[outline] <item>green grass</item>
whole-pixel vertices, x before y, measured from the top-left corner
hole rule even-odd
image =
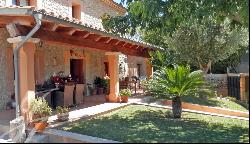
[[[210,98],[206,99],[208,100],[196,97],[184,97],[182,98],[183,102],[187,102],[190,103],[203,105],[208,106],[218,107],[232,109],[232,110],[236,110],[248,112],[248,109],[247,109],[241,105],[233,101],[225,99]]]
[[[139,105],[132,105],[98,117],[85,121],[75,122],[60,128],[59,129],[91,136],[113,140],[123,142],[128,142],[139,143],[143,142],[148,143],[180,142],[205,143],[210,142],[223,143],[230,142],[228,143],[241,142],[249,142],[249,121],[212,116],[190,113],[183,112],[182,119],[175,119],[171,118],[171,111],[165,109]]]

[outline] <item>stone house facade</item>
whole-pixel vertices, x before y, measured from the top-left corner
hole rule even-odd
[[[65,76],[70,75],[71,73],[71,60],[78,60],[82,61],[82,67],[81,67],[83,74],[81,77],[85,84],[93,84],[94,79],[97,77],[104,77],[107,73],[106,67],[110,60],[106,50],[88,48],[88,47],[73,45],[63,45],[40,39],[40,42],[33,45],[34,49],[34,79],[36,84],[42,84],[51,77],[54,73],[63,72]],[[124,8],[111,0],[17,0],[0,0],[0,6],[5,7],[10,7],[13,5],[19,5],[23,7],[28,6],[33,6],[35,10],[44,10],[48,13],[52,14],[54,17],[70,19],[79,20],[87,25],[99,30],[103,31],[101,20],[101,16],[104,14],[108,14],[112,16],[124,15],[126,11]],[[4,109],[6,104],[10,100],[10,96],[14,93],[14,79],[13,56],[13,52],[12,50],[15,45],[6,40],[11,37],[4,24],[0,29],[0,110]],[[148,58],[142,57],[123,53],[118,55],[119,78],[121,79],[128,76],[147,77],[152,75],[152,68],[148,63]],[[53,24],[49,31],[59,33],[61,24]],[[72,35],[78,32],[74,29],[66,32]],[[2,16],[0,11],[0,23],[5,20],[3,14]],[[103,44],[114,42],[112,38],[110,38]],[[84,35],[85,39],[91,38],[92,32],[88,36]],[[136,50],[141,47],[136,45]],[[99,37],[99,40],[107,37]],[[90,93],[86,91],[86,96]],[[117,45],[121,44],[118,40]],[[121,46],[127,46],[127,43]],[[130,48],[134,48],[133,44]],[[43,23],[47,24],[46,21]]]

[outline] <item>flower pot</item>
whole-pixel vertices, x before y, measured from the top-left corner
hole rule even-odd
[[[97,90],[95,88],[92,92],[92,95],[96,95],[97,94]]]
[[[127,103],[128,101],[128,96],[121,96],[121,102],[123,103]]]
[[[103,95],[104,93],[104,88],[98,88],[97,91],[99,95]]]
[[[35,125],[36,132],[43,132],[48,125],[48,123],[46,122],[34,122],[34,127]]]
[[[57,114],[57,117],[58,121],[62,122],[63,121],[67,121],[69,118],[69,114],[67,113],[63,113],[65,114]]]

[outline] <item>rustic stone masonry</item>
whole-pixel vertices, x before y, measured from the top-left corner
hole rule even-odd
[[[0,28],[0,110],[2,110],[5,108],[6,104],[10,99],[11,93],[13,93],[13,88],[14,86],[13,75],[11,79],[10,78],[9,80],[10,76],[8,72],[8,66],[11,65],[10,61],[8,61],[8,55],[7,53],[8,49],[6,49],[11,47],[11,46],[7,41],[6,39],[10,36],[9,35],[6,29],[2,28]],[[12,84],[12,86],[9,85]]]
[[[217,95],[220,96],[228,96],[228,89],[227,74],[208,74],[205,76],[205,80],[212,84],[213,85],[214,85],[216,92],[217,90]]]

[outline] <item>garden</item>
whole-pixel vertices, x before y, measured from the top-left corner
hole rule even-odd
[[[231,97],[217,97],[215,91],[215,87],[204,79],[207,74],[218,73],[225,73],[230,72],[230,67],[237,67],[240,63],[241,57],[249,50],[248,19],[248,0],[236,1],[209,1],[203,0],[199,1],[187,0],[182,1],[148,0],[146,1],[122,0],[123,4],[127,5],[128,13],[124,16],[112,17],[108,15],[104,15],[102,19],[105,30],[111,33],[123,35],[139,36],[141,40],[159,46],[159,50],[153,50],[149,52],[150,58],[150,63],[154,69],[154,76],[143,82],[143,86],[146,92],[156,99],[165,100],[172,100],[172,110],[142,105],[130,105],[124,108],[84,121],[76,121],[60,127],[58,129],[91,136],[123,142],[143,142],[148,143],[173,142],[214,143],[227,143],[249,142],[249,121],[237,119],[208,115],[187,112],[183,112],[182,107],[182,102],[197,104],[208,106],[226,108],[233,110],[237,110],[248,112],[248,107]],[[123,89],[120,93],[123,102],[127,102],[131,93]],[[96,78],[95,83],[99,89],[98,91],[103,91],[103,85],[107,85],[100,78]]]
[[[196,143],[227,143],[249,142],[249,121],[213,116],[190,113],[184,112],[181,119],[175,119],[170,111],[166,109],[152,107],[140,105],[132,105],[119,110],[117,110],[112,112],[89,120],[83,121],[74,122],[64,126],[60,127],[61,130],[102,138],[113,140],[121,142],[144,143],[153,143],[180,142],[187,143],[185,142]]]

